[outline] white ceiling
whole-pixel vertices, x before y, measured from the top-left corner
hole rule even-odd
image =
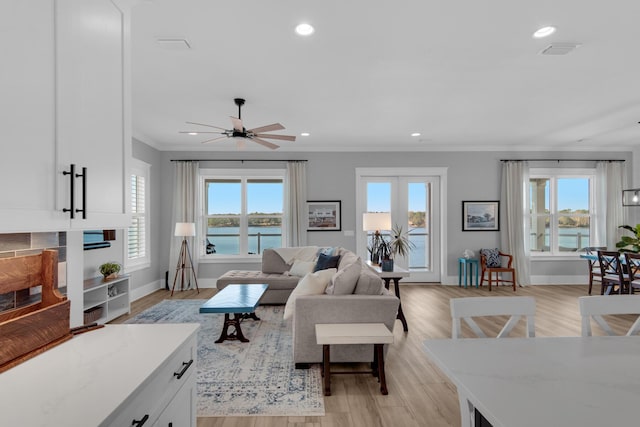
[[[277,141],[281,151],[448,150],[506,149],[515,150],[626,150],[640,142],[640,0],[548,0],[526,1],[502,0],[348,0],[148,0],[135,7],[132,20],[133,112],[134,136],[162,150],[236,151],[234,140],[200,144],[208,135],[189,136],[177,132],[195,129],[184,122],[191,121],[231,128],[229,116],[238,114],[232,98],[247,98],[241,116],[247,129],[280,121],[287,129],[273,133],[297,135],[297,142]],[[565,56],[547,56],[538,54],[551,43],[580,43],[579,48]],[[191,46],[191,50],[171,50],[158,46],[157,38],[185,38]],[[315,33],[307,38],[296,35],[293,28],[302,21],[314,25]],[[545,25],[557,26],[557,31],[546,39],[533,39],[532,32]],[[247,151],[271,151],[248,141]],[[409,136],[420,131],[421,137]]]

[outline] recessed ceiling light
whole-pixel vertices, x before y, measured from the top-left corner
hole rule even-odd
[[[299,135],[304,136],[310,136],[310,133],[306,132],[303,132]]]
[[[539,29],[535,32],[534,31],[533,37],[536,38],[543,38],[548,36],[552,34],[556,31],[556,28],[552,26],[547,26]]]
[[[188,135],[198,135],[198,133],[196,132],[189,132]]]
[[[421,133],[417,132],[415,132],[411,134],[412,137],[416,137],[421,136]]]
[[[305,36],[311,35],[314,31],[314,29],[312,25],[306,23],[302,23],[302,24],[297,25],[295,29],[296,33],[300,35]]]

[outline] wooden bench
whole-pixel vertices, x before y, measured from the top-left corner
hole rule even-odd
[[[71,338],[70,321],[70,301],[57,290],[58,271],[58,252],[54,250],[44,250],[41,254],[0,259],[0,294],[15,293],[41,286],[41,296],[38,301],[30,302],[22,306],[0,312],[0,373]]]

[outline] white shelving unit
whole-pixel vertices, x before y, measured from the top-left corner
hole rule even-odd
[[[114,279],[105,280],[102,276],[84,280],[84,290],[83,309],[85,314],[91,313],[97,310],[102,310],[98,319],[90,319],[87,323],[97,322],[103,324],[112,320],[122,315],[130,313],[130,300],[129,275],[122,275]]]

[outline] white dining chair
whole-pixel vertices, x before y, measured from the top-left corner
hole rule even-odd
[[[583,296],[578,298],[579,302],[580,311],[582,318],[582,337],[592,336],[591,319],[593,319],[608,335],[613,336],[617,335],[612,329],[608,322],[601,316],[606,315],[612,315],[635,314],[639,315],[626,334],[628,336],[637,334],[640,330],[640,295],[607,295],[603,296]]]
[[[513,328],[523,316],[526,320],[526,337],[535,337],[535,299],[532,297],[517,297],[478,297],[456,298],[450,299],[450,304],[452,320],[452,338],[456,339],[462,338],[461,319],[470,327],[477,337],[484,338],[488,337],[472,317],[502,316],[507,315],[511,316],[504,325],[497,338],[507,337]]]

